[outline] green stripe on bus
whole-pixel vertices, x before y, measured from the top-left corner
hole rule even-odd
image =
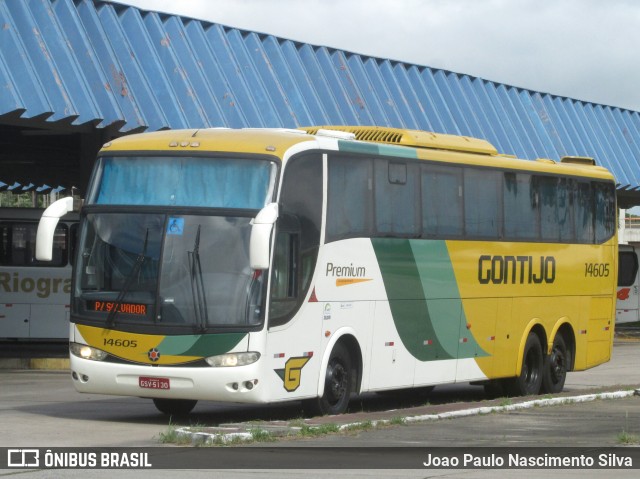
[[[406,147],[387,144],[376,144],[339,140],[338,143],[338,147],[339,151],[343,152],[360,153],[372,155],[379,155],[392,156],[398,158],[406,158],[417,159],[417,153],[415,149]]]
[[[371,239],[382,275],[393,319],[401,341],[407,350],[419,360],[424,361],[451,359],[456,356],[445,349],[436,333],[428,308],[421,279],[409,240],[387,239]],[[432,343],[425,344],[425,340]]]
[[[379,239],[372,239],[373,247],[380,267],[394,323],[403,344],[416,359],[423,361],[486,356],[475,340],[466,330],[466,319],[445,241],[394,239]],[[464,343],[459,340],[463,336],[468,339]]]
[[[217,355],[226,353],[233,349],[248,333],[222,333],[220,334],[194,335],[180,336],[167,336],[158,346],[162,353],[167,355],[184,356],[205,357]]]

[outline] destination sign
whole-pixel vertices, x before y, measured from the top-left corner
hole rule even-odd
[[[118,304],[119,303],[108,301],[89,301],[87,304],[87,310],[94,311],[105,312],[109,313],[115,309],[118,313],[142,316],[147,315],[147,305],[144,304],[128,303],[123,302]]]

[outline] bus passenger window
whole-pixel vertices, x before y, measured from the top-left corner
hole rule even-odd
[[[576,188],[574,192],[574,203],[575,213],[574,217],[575,223],[576,239],[578,243],[593,243],[594,239],[594,215],[593,196],[590,183],[584,182],[575,182]]]
[[[477,238],[498,239],[502,234],[502,193],[503,189],[501,172],[490,170],[484,170],[468,168],[464,173],[464,201],[466,236],[470,238]]]
[[[67,245],[68,229],[66,225],[62,224],[58,225],[54,233],[53,258],[52,262],[40,262],[35,259],[35,250],[37,229],[38,223],[18,223],[13,222],[0,224],[0,265],[5,266],[48,266],[59,267],[67,265]]]

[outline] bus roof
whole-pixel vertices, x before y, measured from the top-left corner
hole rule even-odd
[[[475,165],[527,171],[538,171],[553,174],[594,177],[614,181],[613,177],[607,169],[595,165],[594,159],[581,157],[567,157],[558,162],[550,159],[539,159],[532,161],[518,159],[511,155],[501,154],[486,140],[468,137],[396,128],[356,126],[314,126],[297,129],[269,128],[252,128],[238,129],[220,128],[169,130],[131,135],[119,138],[104,145],[101,154],[132,152],[165,152],[175,151],[179,156],[207,152],[244,152],[254,154],[265,154],[283,159],[290,148],[300,143],[309,142],[309,148],[331,149],[356,153],[374,153],[382,155]]]

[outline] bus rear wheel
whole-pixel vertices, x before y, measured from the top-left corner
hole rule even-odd
[[[528,337],[524,347],[522,366],[520,375],[507,381],[506,384],[508,393],[512,396],[521,396],[536,395],[540,393],[543,376],[544,357],[540,339],[536,334],[532,332]]]
[[[197,404],[197,400],[166,399],[153,398],[154,404],[159,411],[170,416],[185,416],[189,414]]]
[[[347,409],[352,389],[353,381],[352,362],[351,357],[344,345],[339,343],[334,348],[328,361],[325,377],[324,391],[322,396],[307,401],[304,408],[310,413],[316,415],[335,415],[344,413]]]
[[[544,371],[542,381],[542,390],[546,393],[558,393],[562,391],[565,383],[566,375],[569,369],[571,361],[571,352],[567,347],[564,338],[561,334],[557,334],[553,343],[551,353],[545,357]]]

